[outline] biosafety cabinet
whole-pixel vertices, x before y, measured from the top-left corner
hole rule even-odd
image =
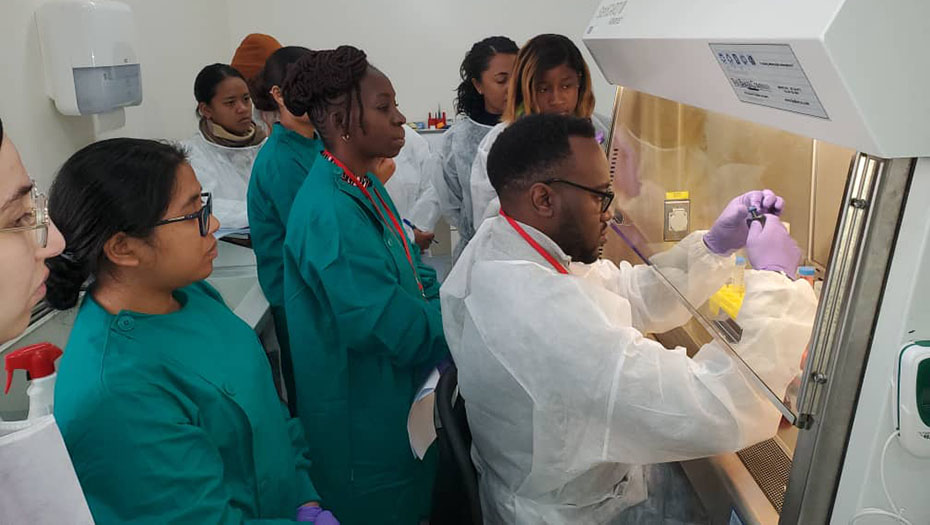
[[[930,3],[925,0],[605,0],[597,9],[582,36],[598,68],[617,90],[608,154],[616,195],[616,232],[605,248],[604,257],[649,263],[661,274],[667,270],[651,258],[693,231],[707,229],[732,198],[748,190],[770,188],[786,199],[783,219],[802,252],[803,272],[820,299],[809,343],[797,365],[797,376],[787,388],[771,389],[760,370],[749,370],[759,389],[784,415],[774,438],[736,453],[682,463],[714,523],[777,524],[930,523],[930,346],[930,101]],[[714,338],[740,356],[741,265],[734,264],[731,281],[703,304],[690,304],[679,294],[694,316],[687,325],[666,334],[651,334],[667,346],[681,345],[693,352]]]

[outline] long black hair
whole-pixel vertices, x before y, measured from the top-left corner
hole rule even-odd
[[[484,98],[474,86],[472,80],[480,80],[483,73],[488,69],[491,59],[498,54],[517,54],[519,49],[516,43],[508,37],[500,36],[492,36],[475,43],[467,53],[460,67],[460,75],[461,81],[457,88],[457,94],[454,104],[456,113],[463,113],[471,117],[480,114],[484,109]]]
[[[224,79],[232,77],[236,77],[246,81],[243,75],[237,70],[229,65],[220,63],[216,63],[204,67],[198,74],[194,83],[194,92],[195,98],[198,103],[202,103],[209,104],[216,94],[217,87]]]
[[[49,197],[49,216],[65,238],[67,249],[62,255],[46,260],[50,273],[47,283],[47,300],[56,309],[68,309],[76,304],[81,285],[92,275],[97,275],[104,258],[104,245],[114,235],[121,232],[140,238],[147,238],[167,210],[174,192],[178,167],[187,161],[185,152],[176,145],[144,139],[118,138],[101,141],[85,147],[69,158],[60,169],[51,187]]]
[[[270,92],[273,87],[283,85],[289,68],[301,58],[311,52],[308,48],[297,46],[287,46],[279,49],[270,55],[264,66],[249,83],[253,103],[256,109],[269,112],[278,111],[278,107]]]
[[[351,122],[351,114],[353,98],[357,103],[359,114],[359,121],[364,132],[364,114],[361,97],[360,83],[370,67],[365,52],[352,46],[343,45],[333,50],[312,51],[300,59],[290,68],[282,87],[286,108],[296,116],[309,115],[311,121],[322,137],[325,144],[330,147],[335,136],[346,133]],[[346,113],[344,129],[340,130],[327,129],[326,117],[331,108],[340,104]]]

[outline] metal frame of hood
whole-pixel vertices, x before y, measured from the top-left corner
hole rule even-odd
[[[888,160],[859,153],[852,163],[817,316],[809,360],[805,369],[805,378],[799,397],[799,433],[780,524],[828,523],[832,512],[875,328],[909,186],[916,161],[912,158]]]

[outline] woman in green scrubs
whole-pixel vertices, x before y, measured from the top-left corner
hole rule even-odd
[[[70,158],[61,169],[51,189],[49,213],[63,233],[69,249],[49,261],[48,301],[61,310],[78,304],[80,285],[90,276],[92,283],[81,304],[59,370],[55,394],[55,414],[96,523],[291,523],[310,506],[317,517],[319,497],[308,473],[310,465],[299,423],[289,418],[274,389],[268,364],[255,333],[229,310],[215,289],[201,281],[211,273],[218,246],[212,234],[220,225],[211,215],[211,198],[202,189],[181,149],[159,142],[135,139],[112,139],[89,145]]]
[[[270,305],[281,350],[281,366],[290,412],[296,415],[296,398],[293,370],[284,309],[284,267],[282,254],[287,222],[293,199],[323,148],[322,143],[307,115],[295,116],[284,105],[281,89],[288,67],[310,51],[304,47],[290,46],[275,51],[267,60],[264,67],[251,83],[252,99],[256,109],[277,115],[270,135],[253,164],[247,199],[252,245],[257,260],[259,283]]]
[[[312,52],[295,63],[283,87],[286,106],[295,115],[308,114],[326,146],[293,202],[285,243],[285,301],[298,396],[298,413],[309,438],[314,479],[325,501],[346,525],[381,523],[413,525],[428,515],[435,462],[416,460],[411,450],[405,424],[416,390],[430,368],[449,355],[443,335],[436,274],[421,262],[418,248],[405,237],[399,215],[382,183],[370,172],[381,157],[395,157],[404,144],[404,117],[397,109],[394,90],[387,76],[368,64],[365,53],[350,46]]]

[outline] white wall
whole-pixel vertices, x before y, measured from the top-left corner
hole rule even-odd
[[[127,0],[134,10],[138,34],[138,53],[143,65],[143,105],[126,109],[127,126],[104,136],[127,136],[180,139],[191,135],[197,122],[194,116],[193,79],[201,67],[210,62],[231,60],[226,0]],[[77,150],[95,140],[90,117],[67,117],[60,115],[44,92],[44,82],[34,12],[42,0],[1,0],[0,5],[0,76],[3,80],[0,101],[0,116],[4,124],[4,134],[9,134],[23,157],[26,167],[43,188],[47,188],[60,164]]]
[[[400,104],[409,120],[425,120],[426,113],[440,104],[450,117],[460,62],[472,43],[487,36],[503,34],[522,44],[537,33],[554,32],[569,35],[581,48],[593,70],[599,113],[610,115],[614,90],[603,80],[579,39],[599,0],[476,0],[466,3],[443,0],[348,0],[336,3],[311,0],[123,0],[134,9],[138,34],[138,54],[142,63],[144,101],[140,107],[126,109],[126,127],[102,136],[184,139],[195,130],[193,80],[200,68],[211,62],[228,62],[241,39],[250,32],[267,32],[284,43],[324,49],[348,42],[365,50],[373,62],[388,74],[396,87]],[[95,140],[91,118],[61,116],[44,93],[44,80],[33,11],[43,0],[0,0],[0,76],[3,80],[0,113],[6,131],[16,143],[32,176],[46,189],[60,164],[78,149]]]
[[[454,90],[458,83],[458,69],[465,54],[474,42],[491,35],[507,35],[520,45],[533,36],[542,33],[561,33],[573,39],[585,55],[593,74],[599,113],[610,115],[614,92],[600,74],[581,41],[582,34],[598,4],[599,0],[472,0],[467,2],[444,0],[344,0],[339,2],[314,0],[266,0],[260,3],[249,0],[229,0],[230,12],[231,46],[235,47],[246,34],[256,32],[272,34],[285,45],[302,45],[312,49],[332,48],[342,44],[352,44],[366,51],[371,61],[389,76],[398,94],[398,101],[408,120],[426,120],[427,112],[441,105],[451,119]]]

